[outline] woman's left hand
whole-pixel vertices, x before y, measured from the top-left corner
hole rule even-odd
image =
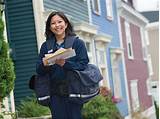
[[[55,63],[61,66],[62,67],[65,63],[65,59],[56,59]]]

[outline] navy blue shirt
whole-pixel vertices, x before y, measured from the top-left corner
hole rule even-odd
[[[72,48],[75,49],[76,54],[77,55],[71,58],[67,59],[66,60],[66,61],[63,67],[59,66],[60,65],[55,64],[51,66],[44,66],[42,60],[42,59],[48,52],[47,46],[46,42],[43,43],[40,50],[39,58],[37,62],[37,65],[36,70],[38,75],[46,75],[44,74],[49,73],[51,77],[52,80],[64,80],[65,78],[66,73],[64,73],[68,70],[81,70],[85,69],[85,68],[89,61],[86,48],[84,43],[81,39],[80,40],[77,36],[73,44]],[[57,49],[55,50],[52,51],[54,52],[58,49],[55,44],[54,48]],[[59,47],[64,47],[63,43],[62,46]]]

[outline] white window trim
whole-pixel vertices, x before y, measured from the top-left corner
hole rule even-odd
[[[93,55],[92,50],[93,52],[92,48],[92,44],[93,45],[91,41],[84,41],[86,46],[86,43],[89,43],[90,47],[89,51],[90,49],[90,53],[88,50],[88,48],[87,51],[90,63],[93,63]],[[87,48],[87,46],[85,47]]]
[[[126,39],[127,47],[128,59],[134,59],[133,47],[132,42],[131,33],[130,29],[130,25],[128,21],[125,21],[125,25]],[[129,50],[129,45],[128,47],[129,42],[130,44],[131,49]],[[131,57],[129,52],[130,52],[130,51],[131,50],[131,55],[132,53]]]
[[[144,38],[145,34],[144,29],[142,28],[140,28],[141,38],[142,44],[142,48],[143,60],[146,61],[147,61],[147,48],[146,50],[147,46],[145,40],[145,36]]]
[[[100,15],[101,15],[101,9],[100,4],[100,0],[97,0],[98,6],[98,10],[100,11],[96,11],[95,8],[94,4],[94,0],[92,0],[92,9],[95,14]]]
[[[155,73],[153,71],[152,62],[151,55],[149,55],[147,56],[148,62],[149,75],[151,76]]]
[[[121,57],[121,54],[118,54],[114,53],[110,56],[112,56],[111,63],[112,61],[112,71],[114,86],[114,95],[116,98],[122,98],[122,89],[121,85],[120,72],[117,72],[115,74],[114,69],[119,69],[118,65],[119,66],[118,64]],[[117,85],[119,90],[117,91],[119,92],[115,92],[118,90],[115,90],[115,88],[118,88],[116,87]],[[118,75],[116,74],[118,73]],[[118,78],[116,77],[118,76]]]
[[[99,67],[100,71],[103,76],[103,80],[100,81],[99,85],[105,87],[109,88],[109,83],[107,79],[108,79],[108,74],[107,76],[108,72],[107,74],[107,69],[102,67]]]
[[[105,81],[107,83],[106,88],[107,86],[110,90],[110,85],[108,71],[107,57],[106,54],[107,56],[106,52],[105,47],[106,49],[106,43],[98,41],[99,42],[95,42],[96,53],[97,61],[96,61],[99,68],[102,74],[102,68],[103,70],[105,74],[105,75],[104,79],[100,82],[100,86],[105,86],[104,83]],[[104,56],[105,60],[104,58],[104,64],[99,64],[99,63],[98,59],[99,61],[98,57],[99,55],[98,51],[104,51]]]
[[[151,83],[151,79],[149,78],[146,80],[147,90],[148,95],[152,95],[151,90],[152,88]]]
[[[149,39],[148,32],[145,28],[144,31],[145,37],[146,45],[149,45],[150,44]]]
[[[128,0],[123,0],[126,2],[128,2]]]
[[[106,0],[106,15],[108,20],[113,20],[113,7],[112,0]]]
[[[34,15],[34,17],[35,27],[37,40],[38,52],[40,51],[40,48],[42,44],[45,40],[44,41],[45,37],[44,34],[43,36],[45,29],[44,30],[45,27],[45,22],[44,18],[45,18],[43,14],[44,13],[44,9],[43,0],[39,0],[38,3],[36,0],[32,0]]]
[[[130,82],[130,88],[131,88],[131,102],[132,102],[132,108],[134,112],[139,110],[140,107],[140,102],[139,102],[139,94],[138,94],[138,80],[131,80],[131,82]],[[135,102],[133,102],[135,97],[137,98],[136,103],[137,103],[136,107],[134,107],[135,105],[134,104]],[[132,91],[134,91],[134,95]],[[135,91],[136,91],[136,94],[135,94]],[[136,96],[137,96],[137,97]]]
[[[98,58],[98,65],[102,67],[105,67],[106,65],[106,59],[107,61],[106,57],[106,53],[104,49],[97,49],[97,57],[98,57],[99,59],[100,55],[101,50],[103,52],[104,62],[105,63],[101,64],[99,62],[100,58],[99,60]],[[101,58],[101,60],[102,60],[102,59]]]

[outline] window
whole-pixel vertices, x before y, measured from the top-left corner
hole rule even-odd
[[[145,61],[147,58],[147,46],[142,46],[143,58]]]
[[[140,31],[141,31],[141,37],[142,45],[142,49],[143,59],[146,60],[147,60],[147,47],[144,36],[145,36],[144,33],[144,29],[142,27]]]
[[[146,82],[148,95],[151,95],[151,87],[152,89],[151,84],[151,79],[147,79]]]
[[[91,42],[85,41],[85,44],[87,51],[90,63],[94,62],[93,61],[92,54],[91,50],[92,52]]]
[[[96,54],[97,56],[97,61],[98,65],[103,77],[103,79],[100,83],[100,86],[104,86],[109,88],[110,87],[109,82],[107,66],[106,57],[105,47],[101,44],[101,45],[96,44],[97,48]]]
[[[128,22],[126,20],[125,23],[125,27],[126,37],[127,47],[128,57],[129,59],[133,59],[133,53],[132,42],[131,37],[130,26]]]
[[[112,4],[112,0],[106,0],[106,9],[107,15],[107,19],[112,20],[113,20],[113,15]]]
[[[139,80],[132,80],[130,85],[131,89],[131,95],[132,107],[133,111],[138,111],[140,106],[139,103],[138,89],[137,85],[138,81]]]
[[[149,74],[150,76],[153,75],[153,69],[152,64],[151,55],[148,55],[148,64]]]
[[[99,15],[100,15],[100,1],[98,0],[92,0],[92,8],[93,12]]]
[[[84,43],[86,44],[87,52],[91,52],[91,43],[89,42]]]
[[[100,86],[109,87],[107,80],[106,69],[107,68],[100,68],[101,74],[102,72],[103,80],[100,81]]]
[[[146,45],[149,45],[150,44],[149,41],[148,31],[146,30],[144,30],[145,35],[145,39]]]
[[[124,0],[122,1],[128,2],[128,0]]]
[[[158,105],[159,103],[159,82],[157,81],[151,81],[151,93],[153,97],[153,98],[157,103]]]
[[[97,51],[98,59],[98,64],[102,66],[103,65],[104,67],[105,63],[105,59],[106,60],[105,56],[105,52],[103,50],[99,50]]]
[[[119,56],[114,53],[114,54],[111,55],[112,70],[113,81],[114,89],[114,96],[117,98],[121,98],[122,96],[121,84],[120,75],[119,62],[120,64],[119,60]]]

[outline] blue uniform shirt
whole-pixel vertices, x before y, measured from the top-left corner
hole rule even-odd
[[[42,59],[48,52],[47,46],[46,42],[43,43],[40,50],[39,58],[37,62],[37,65],[36,70],[38,75],[45,75],[46,73],[50,73],[51,79],[52,80],[64,80],[65,78],[65,71],[68,70],[83,70],[85,68],[89,61],[86,48],[84,43],[81,39],[80,40],[77,36],[73,44],[72,48],[75,49],[76,54],[77,55],[71,58],[67,59],[66,58],[66,62],[63,67],[60,66],[56,64],[52,65],[53,66],[45,67],[43,64]],[[53,52],[55,52],[58,48],[63,47],[64,47],[64,46],[63,42],[59,47],[55,42],[55,44]]]

